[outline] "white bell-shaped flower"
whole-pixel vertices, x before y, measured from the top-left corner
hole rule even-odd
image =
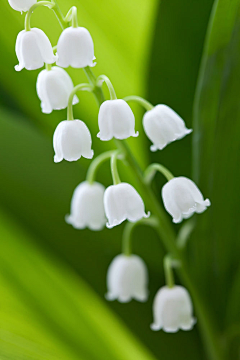
[[[59,123],[54,133],[53,140],[53,146],[55,151],[54,162],[58,163],[64,159],[68,161],[77,161],[82,156],[88,159],[92,159],[94,153],[91,148],[92,144],[91,134],[88,128],[84,122],[80,120],[66,120]]]
[[[65,68],[70,66],[74,68],[83,68],[87,66],[94,66],[93,60],[95,59],[94,54],[94,46],[92,38],[89,32],[86,28],[82,27],[69,27],[63,31],[58,41],[57,48],[57,52],[58,56],[57,65]]]
[[[146,112],[143,119],[143,126],[146,134],[153,144],[150,148],[152,152],[153,151],[162,150],[168,144],[176,140],[181,139],[188,134],[193,131],[191,129],[187,129],[184,122],[180,116],[174,111],[169,107],[165,105],[156,105],[153,109]]]
[[[67,72],[63,69],[56,66],[51,68],[51,70],[42,70],[39,74],[37,80],[37,92],[38,96],[41,101],[42,112],[48,114],[54,110],[58,110],[66,108],[68,104],[68,100],[71,93],[74,87],[71,79]],[[79,101],[77,96],[75,95],[73,99],[73,105],[77,104]]]
[[[166,332],[172,333],[176,332],[180,329],[185,330],[191,330],[196,322],[193,316],[193,309],[191,300],[190,296],[188,292],[184,287],[180,286],[175,286],[171,288],[164,286],[157,293],[154,300],[153,309],[153,315],[154,321],[151,327],[152,330],[157,331],[161,329]]]
[[[16,49],[15,47],[17,57],[20,65],[16,65],[15,68],[16,71],[21,71],[24,67],[28,70],[35,70],[40,68],[44,66],[44,63],[51,64],[56,61],[56,56],[54,56],[52,46],[49,39],[43,31],[37,28],[33,28],[29,31],[24,30],[19,33],[17,37],[16,44]]]
[[[17,11],[24,12],[28,11],[32,5],[33,6],[37,1],[38,0],[8,0],[9,3],[12,8]]]
[[[103,200],[105,188],[101,183],[95,182],[92,184],[86,181],[78,185],[74,191],[71,203],[71,214],[66,217],[66,222],[70,224],[77,229],[81,229],[88,228],[95,231],[101,230],[105,227],[106,223],[105,210],[104,212]]]
[[[98,118],[99,129],[100,131],[97,136],[103,141],[107,141],[112,139],[114,137],[121,140],[126,139],[131,136],[135,137],[138,136],[138,132],[135,133],[135,118],[133,113],[130,107],[124,100],[120,99],[113,100],[108,100],[103,103],[100,108]]]
[[[116,299],[120,302],[126,303],[133,299],[137,300],[142,302],[147,300],[148,296],[148,292],[147,288],[148,282],[148,275],[147,268],[143,260],[139,256],[133,255],[129,256],[121,255],[117,255],[113,260],[109,267],[107,275],[107,283],[108,293],[106,294],[106,298],[111,301],[116,300]]]
[[[180,223],[184,219],[191,217],[195,213],[201,213],[205,211],[211,204],[209,199],[204,200],[203,196],[199,189],[193,181],[187,178],[183,177],[175,177],[166,183],[162,189],[162,196],[164,205],[166,209],[173,218],[173,223]]]
[[[104,199],[104,206],[106,215],[108,220],[107,227],[111,228],[122,223],[126,219],[132,222],[136,222],[142,218],[146,218],[151,215],[145,213],[145,207],[142,199],[134,187],[127,183],[121,183],[119,184],[110,186],[105,190]]]

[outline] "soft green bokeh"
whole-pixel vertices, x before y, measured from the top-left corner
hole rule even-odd
[[[66,111],[55,112],[50,115],[42,115],[35,89],[38,71],[16,73],[13,66],[18,64],[14,50],[16,35],[23,27],[24,16],[10,8],[7,0],[2,0],[0,7],[0,47],[1,51],[0,64],[0,255],[0,359],[17,359],[144,360],[160,359],[209,360],[198,325],[190,332],[167,333],[150,331],[152,319],[152,300],[158,288],[164,284],[162,261],[165,251],[161,243],[152,229],[141,227],[135,230],[133,248],[147,263],[150,276],[150,300],[144,304],[133,301],[129,304],[109,303],[104,299],[107,268],[113,257],[121,251],[121,238],[123,226],[101,232],[77,231],[65,223],[64,216],[68,213],[72,193],[77,184],[84,180],[89,161],[83,159],[76,163],[53,164],[52,135],[57,123],[66,118]],[[212,206],[205,214],[196,217],[197,227],[190,239],[186,253],[192,278],[200,291],[214,323],[220,346],[228,345],[226,359],[238,360],[240,328],[240,298],[239,237],[238,217],[239,209],[239,173],[240,135],[239,127],[240,41],[240,0],[216,0],[208,27],[213,0],[176,1],[136,0],[117,2],[113,0],[58,0],[64,14],[73,4],[78,7],[79,24],[88,28],[94,39],[97,61],[95,75],[106,74],[111,78],[118,96],[141,95],[154,103],[167,103],[185,118],[188,127],[194,126],[192,159],[192,135],[167,147],[164,151],[151,154],[149,148],[150,144],[143,133],[141,122],[142,111],[138,106],[134,106],[140,137],[127,141],[143,167],[151,161],[161,162],[177,175],[191,176],[193,167],[195,179],[206,197],[211,198]],[[104,143],[97,139],[97,106],[89,93],[79,93],[80,103],[74,107],[74,116],[85,121],[91,130],[95,155],[114,146],[112,142]],[[53,13],[47,9],[37,9],[32,18],[32,24],[43,29],[55,46],[61,30]],[[112,183],[107,162],[99,172],[98,179],[107,186]],[[68,69],[75,84],[87,81],[81,70]],[[204,52],[194,109],[194,122],[192,115],[195,91],[203,48]],[[163,179],[157,175],[154,186],[158,199]],[[122,180],[130,179],[127,166],[120,166]],[[208,34],[204,45],[207,28]]]

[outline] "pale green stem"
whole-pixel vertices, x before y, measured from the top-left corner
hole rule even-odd
[[[209,313],[194,282],[191,278],[190,270],[187,269],[187,264],[183,254],[177,246],[176,241],[176,235],[168,218],[165,212],[160,205],[149,184],[146,184],[142,170],[134,157],[127,144],[123,139],[123,141],[115,140],[116,146],[125,154],[127,163],[129,163],[130,167],[135,174],[145,202],[152,214],[155,214],[159,222],[159,226],[157,228],[159,235],[162,240],[164,245],[169,253],[173,254],[174,258],[178,259],[181,263],[181,267],[178,268],[179,277],[188,289],[195,305],[196,311],[198,317],[202,335],[207,352],[208,360],[222,360],[226,358],[223,355],[218,334],[213,323],[211,313]],[[97,97],[97,102],[101,105],[104,100],[103,90],[99,87],[99,93],[94,95]],[[95,77],[92,73],[92,79]],[[92,71],[90,68],[88,72]]]
[[[183,249],[185,247],[188,240],[191,234],[194,229],[195,225],[195,221],[192,219],[187,221],[186,221],[182,226],[179,231],[177,237],[176,242],[179,249]]]
[[[76,93],[81,90],[84,91],[82,90],[88,91],[92,91],[93,87],[89,84],[80,84],[75,87],[74,88],[71,93],[69,97],[68,103],[67,114],[67,120],[74,120],[73,111],[73,99]]]
[[[76,28],[78,27],[77,10],[77,9],[74,5],[69,11],[64,19],[65,23],[70,23],[68,22],[72,21],[72,27]]]
[[[114,151],[114,152],[111,157],[111,171],[113,180],[113,184],[116,185],[121,183],[121,182],[118,171],[117,166],[117,160],[120,153],[120,151],[118,150]]]
[[[39,1],[31,7],[30,8],[26,15],[25,20],[25,31],[29,31],[31,30],[30,21],[31,16],[34,10],[39,7],[44,6],[48,7],[48,8],[52,9],[55,5],[53,2],[45,1]]]
[[[109,91],[111,101],[112,100],[116,100],[117,98],[114,88],[109,78],[105,75],[100,75],[97,79],[97,84],[101,84],[99,83],[103,81],[105,82],[107,86]]]
[[[158,226],[158,222],[157,218],[153,217],[148,218],[144,218],[134,223],[128,222],[125,226],[123,233],[122,244],[122,253],[126,256],[130,256],[132,253],[132,235],[133,231],[137,226],[142,225],[150,226],[155,228]]]
[[[148,111],[154,108],[154,106],[149,102],[143,98],[138,96],[128,96],[123,99],[123,100],[127,101],[125,102],[133,101],[137,102],[142,106]]]
[[[167,180],[169,181],[174,178],[174,176],[167,168],[160,164],[154,163],[147,167],[147,168],[145,171],[144,176],[146,184],[150,184],[152,181],[157,171],[159,172],[166,177]]]
[[[45,63],[45,67],[47,71],[51,71],[52,67],[52,65],[50,64]]]
[[[110,150],[112,151],[105,152],[101,154],[92,161],[88,169],[88,171],[86,177],[86,181],[87,181],[91,184],[95,181],[96,175],[96,173],[101,165],[102,165],[102,163],[109,159],[116,151],[117,150]]]
[[[164,265],[164,271],[165,275],[166,283],[169,288],[173,288],[175,284],[173,271],[172,260],[172,259],[170,255],[166,255],[163,261]]]

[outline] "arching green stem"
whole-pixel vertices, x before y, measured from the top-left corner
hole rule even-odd
[[[49,7],[47,8],[53,9],[55,5],[53,2],[47,1],[39,1],[31,7],[30,8],[26,15],[25,20],[25,31],[30,31],[31,29],[30,22],[31,16],[34,10],[39,7],[44,6]]]
[[[102,164],[104,162],[110,158],[116,151],[117,150],[110,150],[112,151],[105,152],[100,155],[93,160],[90,165],[86,176],[86,181],[87,181],[91,184],[95,181],[96,173],[99,168]]]
[[[173,270],[172,259],[170,255],[166,255],[163,262],[164,262],[164,271],[165,275],[166,283],[169,288],[173,288],[175,284]]]
[[[105,82],[108,88],[110,95],[110,99],[113,100],[117,99],[117,97],[113,86],[109,78],[105,75],[100,75],[97,79],[97,84],[99,84],[103,81]]]
[[[188,240],[191,234],[194,229],[195,225],[195,221],[193,219],[189,219],[191,220],[186,221],[182,226],[179,231],[177,237],[176,242],[179,249],[183,249],[185,247]]]
[[[121,182],[118,171],[117,166],[117,160],[120,153],[120,151],[118,150],[114,151],[114,152],[111,157],[111,171],[113,180],[113,184],[116,185],[121,183]]]
[[[144,176],[146,184],[150,184],[154,177],[157,171],[164,175],[168,181],[174,178],[174,176],[167,168],[160,164],[154,163],[147,167],[147,168],[145,171]]]
[[[156,217],[152,216],[152,217],[139,220],[139,221],[134,223],[128,222],[125,226],[123,234],[122,243],[122,253],[126,256],[130,256],[132,253],[132,235],[133,231],[137,226],[142,225],[150,226],[154,228],[156,228],[158,225],[158,221]]]
[[[123,100],[127,101],[125,102],[133,101],[137,102],[142,106],[148,111],[154,108],[154,106],[149,102],[143,98],[138,96],[127,96],[129,97],[125,97]]]
[[[64,19],[65,23],[69,23],[71,20],[72,24],[72,27],[76,28],[78,27],[77,10],[77,9],[74,5],[69,11]]]
[[[75,87],[72,91],[69,97],[68,103],[67,114],[67,120],[74,120],[73,111],[73,100],[74,96],[77,92],[81,90],[84,91],[92,91],[93,87],[89,84],[87,84],[83,83],[85,84],[80,84]]]

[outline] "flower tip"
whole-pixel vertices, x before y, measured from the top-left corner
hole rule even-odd
[[[54,162],[57,163],[61,162],[63,159],[64,158],[59,158],[56,154],[54,157]]]
[[[205,204],[207,207],[211,206],[211,201],[208,199],[205,200]]]
[[[150,149],[152,152],[156,152],[158,149],[155,145],[152,145],[151,144]]]
[[[155,331],[159,331],[161,328],[162,327],[154,323],[150,325],[151,330]]]
[[[138,137],[139,136],[139,132],[138,131],[131,136],[135,137]]]
[[[144,213],[144,218],[149,218],[151,214],[151,212],[149,211],[146,213]]]
[[[19,65],[15,65],[17,66],[14,66],[15,71],[20,72],[23,68],[23,67]]]

